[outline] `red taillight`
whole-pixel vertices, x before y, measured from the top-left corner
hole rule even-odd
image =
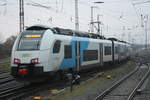
[[[19,69],[18,72],[19,75],[27,75],[27,70],[25,69]]]
[[[14,58],[14,64],[19,64],[20,63],[20,59],[16,58]]]
[[[40,63],[39,58],[35,58],[31,60],[32,61],[30,62],[35,64]]]

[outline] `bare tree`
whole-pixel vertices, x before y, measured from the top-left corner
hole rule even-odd
[[[0,45],[2,42],[2,33],[0,31]]]
[[[5,57],[10,56],[12,48],[13,45],[16,38],[16,36],[10,36],[10,37],[6,39],[6,41],[2,44],[0,46],[0,54],[1,56],[0,57]]]

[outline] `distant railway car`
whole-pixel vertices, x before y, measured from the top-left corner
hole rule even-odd
[[[128,51],[130,47],[130,45],[124,42],[121,42],[112,40],[104,39],[104,37],[100,36],[100,35],[82,32],[75,31],[68,29],[54,28],[50,28],[46,26],[36,25],[28,28],[23,32],[19,34],[15,42],[12,50],[11,61],[11,73],[14,77],[21,78],[29,78],[34,79],[35,77],[39,78],[39,76],[45,77],[49,77],[46,75],[50,75],[60,70],[64,70],[63,71],[72,69],[78,71],[95,66],[101,66],[105,63],[119,61],[126,59],[129,55]]]

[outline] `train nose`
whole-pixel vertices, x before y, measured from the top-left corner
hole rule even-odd
[[[26,69],[19,69],[18,72],[19,75],[27,75],[28,73]]]

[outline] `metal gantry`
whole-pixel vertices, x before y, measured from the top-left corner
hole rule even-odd
[[[94,22],[95,24],[94,19],[94,8],[97,8],[97,6],[91,6],[91,23],[90,21],[91,27],[91,31],[93,34],[94,30]],[[98,21],[95,23],[98,23],[98,29],[98,33],[100,33],[100,27],[99,24],[100,26],[101,22],[99,22],[99,14],[97,19]],[[105,2],[99,1],[95,2],[92,3],[98,4],[103,3]]]

